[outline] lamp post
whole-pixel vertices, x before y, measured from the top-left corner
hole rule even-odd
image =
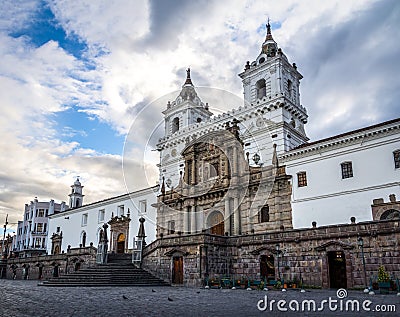
[[[361,249],[363,265],[364,276],[365,290],[365,291],[368,290],[367,280],[366,273],[366,268],[364,252],[363,245],[363,239],[360,235],[360,237],[358,237],[358,244]]]
[[[277,261],[278,271],[278,276],[279,280],[281,279],[280,270],[279,255],[280,252],[279,245],[280,244],[276,244]]]
[[[260,157],[258,153],[255,153],[252,158],[256,165],[258,165],[259,161],[260,161]]]
[[[8,221],[8,215],[7,213],[4,227],[3,237],[2,246],[1,257],[0,261],[1,267],[1,271],[0,278],[5,278],[6,276],[7,258],[7,253],[5,249],[5,245],[6,233]]]

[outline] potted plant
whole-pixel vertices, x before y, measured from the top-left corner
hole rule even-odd
[[[294,277],[292,285],[292,288],[297,288],[297,286],[299,283],[298,279],[296,278],[298,277]]]
[[[390,287],[390,278],[389,274],[385,269],[383,265],[381,265],[378,269],[378,285],[380,290],[388,291]]]

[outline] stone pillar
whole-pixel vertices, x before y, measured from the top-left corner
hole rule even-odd
[[[230,199],[227,197],[225,197],[225,207],[224,224],[224,234],[227,233],[229,234],[227,235],[231,235],[230,230]]]
[[[195,204],[192,208],[191,213],[191,233],[195,233],[197,231],[196,226],[196,208]]]
[[[238,167],[237,165],[238,161],[237,152],[237,147],[235,146],[233,146],[233,156],[232,160],[233,162],[231,172],[232,170],[232,175],[236,176],[238,171]]]
[[[191,184],[194,185],[196,184],[196,162],[194,158],[193,157],[191,168],[192,166],[192,175]]]
[[[188,227],[189,221],[189,215],[190,207],[186,207],[186,210],[184,212],[184,220],[183,218],[184,226],[183,224],[184,233],[189,233],[189,225]]]
[[[240,228],[240,213],[238,199],[237,197],[234,197],[234,233],[235,235],[239,235],[241,231]]]

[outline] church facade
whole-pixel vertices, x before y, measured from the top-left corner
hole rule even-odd
[[[165,112],[165,137],[160,139],[157,148],[160,152],[160,190],[157,203],[152,206],[157,207],[157,239],[144,250],[144,267],[172,283],[193,286],[203,285],[208,281],[226,278],[233,280],[265,280],[302,281],[307,285],[326,287],[361,287],[369,284],[382,264],[394,275],[399,274],[400,254],[399,204],[394,195],[399,189],[400,118],[373,126],[309,143],[304,127],[308,120],[307,111],[300,103],[299,85],[302,77],[295,64],[291,64],[273,39],[269,25],[267,25],[267,35],[256,60],[245,64],[244,72],[240,74],[244,89],[244,106],[212,118],[208,104],[201,101],[193,85],[189,69],[181,92],[173,102],[168,102]],[[390,208],[381,207],[386,211],[372,215],[371,205],[386,204],[382,197],[390,197]],[[366,267],[365,272],[362,263],[362,250],[365,255]]]

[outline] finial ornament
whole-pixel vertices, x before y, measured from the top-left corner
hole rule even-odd
[[[190,73],[190,67],[186,70],[187,74],[186,80],[184,84],[184,85],[188,85],[189,83],[189,85],[193,85],[191,80]]]

